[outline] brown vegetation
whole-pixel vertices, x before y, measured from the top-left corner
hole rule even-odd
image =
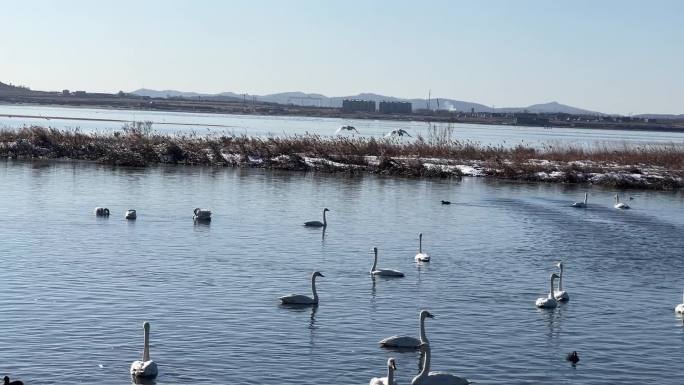
[[[240,136],[203,137],[195,135],[162,135],[152,133],[150,122],[128,124],[114,134],[93,134],[36,127],[0,131],[0,156],[14,158],[62,158],[95,161],[112,165],[140,167],[155,164],[175,164],[256,167],[353,173],[369,173],[421,177],[442,177],[460,176],[464,168],[478,170],[475,174],[508,179],[573,183],[594,183],[626,187],[669,189],[682,187],[684,174],[684,144],[669,144],[638,146],[577,148],[573,147],[549,146],[539,149],[521,146],[510,148],[480,145],[476,143],[452,140],[449,128],[432,128],[427,136],[406,142],[390,139],[302,136],[264,138]]]

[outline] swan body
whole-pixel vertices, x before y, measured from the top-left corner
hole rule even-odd
[[[390,269],[377,269],[378,251],[377,247],[373,247],[374,255],[374,262],[372,267],[369,273],[373,276],[396,277],[404,277],[404,273],[396,270]]]
[[[442,200],[441,199],[441,204],[444,205],[450,205],[451,203],[450,201]]]
[[[675,312],[679,314],[684,314],[684,292],[683,294],[683,303],[677,305],[675,309]]]
[[[7,376],[4,376],[4,385],[24,385],[22,381],[18,380],[12,381],[9,380],[11,379]]]
[[[422,233],[419,233],[419,252],[415,257],[415,261],[420,262],[428,262],[430,261],[430,257],[427,253],[423,253],[422,250]]]
[[[342,126],[336,130],[335,134],[339,134],[343,132],[344,131],[354,131],[358,134],[359,133],[357,129],[354,126],[348,125],[344,126]]]
[[[411,385],[470,385],[472,382],[464,378],[444,372],[430,372],[431,349],[429,344],[421,345],[424,350],[424,359],[421,373],[412,379]]]
[[[536,302],[536,306],[540,308],[557,308],[558,303],[554,295],[554,281],[558,278],[558,274],[552,273],[550,279],[551,283],[550,290],[548,297],[542,297],[538,298]]]
[[[388,133],[383,137],[387,138],[397,136],[401,137],[405,135],[409,137],[411,137],[411,136],[406,130],[402,129],[396,129],[398,130],[393,130]]]
[[[196,221],[211,221],[211,217],[212,213],[210,210],[201,209],[197,207],[194,211],[193,220]]]
[[[557,300],[562,302],[569,301],[569,296],[567,292],[568,291],[563,290],[563,271],[564,271],[562,262],[560,262],[556,266],[560,268],[560,271],[558,288],[559,289],[554,291],[554,296]]]
[[[376,377],[371,379],[369,385],[395,385],[396,383],[394,380],[394,371],[396,370],[396,366],[394,358],[389,358],[387,364],[388,371],[387,373],[387,377]]]
[[[107,217],[110,215],[110,212],[108,208],[98,207],[97,206],[94,210],[94,212],[96,216]]]
[[[586,208],[587,206],[587,199],[588,195],[589,194],[585,193],[583,202],[576,202],[571,205],[571,207],[580,208]]]
[[[309,221],[304,223],[304,226],[309,227],[327,227],[326,212],[331,210],[327,209],[329,208],[324,208],[323,213],[323,222],[317,221]]]
[[[577,352],[576,351],[572,351],[574,352],[567,354],[566,359],[566,360],[570,362],[574,365],[578,363],[580,360],[580,359]]]
[[[412,349],[418,349],[423,344],[429,344],[425,330],[425,318],[434,318],[433,314],[426,310],[422,310],[419,315],[420,334],[420,338],[405,336],[399,336],[397,335],[389,337],[379,341],[381,347],[389,348]]]
[[[158,372],[157,366],[155,362],[150,359],[149,354],[149,328],[150,330],[149,322],[144,322],[144,347],[142,360],[134,361],[131,365],[130,370],[130,374],[135,377],[142,378],[153,378],[157,376]]]
[[[279,298],[282,304],[287,305],[296,305],[317,306],[319,302],[319,298],[316,290],[316,286],[315,281],[316,277],[323,277],[325,276],[321,273],[317,271],[312,273],[311,280],[311,284],[313,297],[305,296],[307,295],[292,294],[285,296]]]
[[[125,219],[131,220],[135,220],[137,217],[137,215],[136,210],[130,209],[126,211],[125,215]]]
[[[619,209],[630,209],[630,206],[625,203],[619,201],[619,196],[617,193],[615,196],[615,203],[614,208]]]

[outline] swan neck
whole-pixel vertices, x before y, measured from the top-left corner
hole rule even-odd
[[[317,303],[319,298],[317,293],[315,281],[316,277],[315,275],[312,275],[311,282],[312,290],[314,301],[315,302]]]
[[[426,335],[425,326],[425,317],[421,316],[420,319],[420,342],[423,343],[428,343],[428,340]]]
[[[390,365],[388,365],[387,380],[387,385],[394,385],[394,381],[393,378],[394,374],[394,370],[392,366]]]
[[[585,193],[584,202],[585,206],[587,203],[587,199],[588,195],[589,194]]]
[[[371,273],[376,270],[377,265],[377,261],[378,257],[377,250],[374,253],[374,261],[371,269]]]
[[[142,361],[145,362],[150,360],[149,353],[149,328],[147,327],[145,328],[144,329],[144,345]]]
[[[555,276],[552,276],[550,280],[550,291],[549,298],[551,298],[555,299],[554,288],[554,284]]]
[[[424,377],[428,376],[430,369],[430,363],[431,349],[430,345],[424,345],[423,350],[424,351],[423,366],[418,376],[420,378],[424,378]]]
[[[326,211],[324,209],[323,214],[323,222],[325,228],[327,225],[326,215]]]
[[[563,289],[563,264],[561,264],[560,267],[560,272],[559,283],[558,288],[559,286],[559,291],[562,291]]]
[[[422,253],[422,234],[420,234],[419,237],[419,253]]]

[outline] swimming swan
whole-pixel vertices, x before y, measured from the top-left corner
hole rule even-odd
[[[467,379],[443,372],[430,372],[431,348],[429,344],[421,345],[421,347],[424,351],[424,360],[422,369],[418,376],[414,377],[410,385],[467,385],[472,383]]]
[[[554,295],[557,300],[562,302],[567,301],[569,300],[569,296],[567,292],[563,289],[563,272],[564,270],[562,261],[555,265],[560,268],[559,282],[558,286],[558,290],[554,292]]]
[[[327,211],[331,211],[327,208],[324,208],[323,213],[323,222],[317,221],[309,221],[304,223],[304,226],[311,227],[327,227],[326,214]]]
[[[316,286],[315,281],[316,277],[323,277],[325,276],[321,273],[317,271],[312,273],[311,278],[311,283],[313,298],[304,295],[292,294],[285,296],[279,298],[284,305],[298,305],[317,306],[319,302],[319,298],[316,290]]]
[[[630,206],[625,203],[619,202],[619,196],[617,193],[615,196],[615,202],[614,208],[619,209],[630,209]]]
[[[554,280],[559,278],[557,274],[553,273],[550,279],[551,284],[550,285],[550,292],[548,297],[541,297],[536,300],[536,306],[540,308],[553,308],[557,307],[557,301],[554,295]]]
[[[196,221],[211,221],[211,217],[212,213],[210,210],[203,210],[205,209],[195,208],[194,211],[193,220]]]
[[[684,292],[683,295],[683,303],[680,304],[676,306],[675,311],[675,312],[680,314],[684,314]]]
[[[430,257],[427,253],[423,253],[422,250],[422,233],[419,233],[419,253],[415,255],[415,260],[418,262],[428,262],[430,261]]]
[[[136,210],[130,209],[126,211],[125,215],[125,219],[131,220],[135,220],[137,217],[137,215]]]
[[[394,358],[389,358],[387,364],[388,371],[387,373],[387,377],[375,377],[371,379],[369,385],[395,385],[396,383],[394,380],[394,371],[396,370],[396,366]]]
[[[134,361],[131,365],[130,370],[130,374],[135,377],[146,378],[155,378],[158,373],[157,364],[149,358],[149,328],[150,330],[149,322],[145,321],[143,325],[144,327],[144,347],[142,360],[138,361]]]
[[[18,380],[12,381],[9,380],[11,379],[7,376],[4,376],[4,385],[24,385],[22,381]]]
[[[98,207],[97,206],[94,210],[95,215],[97,216],[101,216],[108,217],[110,214],[110,212],[108,208]]]
[[[404,336],[399,336],[397,335],[389,337],[379,341],[381,347],[391,348],[412,349],[418,349],[423,344],[429,344],[429,342],[425,330],[425,318],[434,318],[433,314],[426,310],[422,310],[419,315],[419,319],[420,339],[414,337]]]
[[[396,270],[388,269],[377,269],[378,251],[377,247],[373,247],[374,255],[374,262],[372,267],[369,273],[373,276],[396,277],[404,277],[404,273]]]
[[[571,207],[580,208],[586,208],[587,206],[587,199],[588,195],[589,194],[585,193],[583,202],[576,202],[571,205]]]

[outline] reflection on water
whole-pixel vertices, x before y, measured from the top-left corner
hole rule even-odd
[[[111,385],[129,382],[128,364],[140,356],[139,324],[146,319],[155,325],[150,354],[160,367],[157,384],[193,383],[198,384],[239,383],[280,384],[361,383],[385,371],[388,357],[396,357],[398,383],[408,383],[418,373],[420,353],[381,350],[376,342],[389,335],[417,335],[416,313],[427,308],[437,316],[427,326],[435,367],[484,384],[504,383],[525,384],[567,383],[602,384],[654,382],[677,385],[684,347],[684,327],[681,317],[673,316],[674,306],[681,301],[684,204],[682,193],[639,191],[630,212],[612,209],[612,189],[589,188],[589,206],[585,211],[569,207],[585,190],[569,186],[509,183],[466,178],[461,181],[395,179],[371,176],[347,177],[262,170],[177,167],[126,169],[89,164],[1,161],[0,166],[0,260],[2,264],[0,342],[0,359],[6,371],[28,383],[66,383],[78,377],[81,382]],[[536,310],[534,300],[548,290],[548,278],[560,258],[565,263],[564,285],[573,299],[553,310]],[[319,307],[281,308],[276,298],[289,291],[310,294],[309,274],[318,269],[327,276],[318,283]],[[369,278],[373,244],[382,249],[381,265],[404,271],[405,279]],[[302,227],[322,206],[335,211],[325,232]],[[416,234],[421,231],[429,238],[430,264],[415,264]],[[211,225],[192,224],[192,211],[199,204],[215,212]],[[576,371],[565,361],[565,355],[576,349],[583,358]],[[112,211],[109,219],[96,218],[92,208],[105,205]],[[123,213],[132,206],[141,213],[135,222],[124,220]],[[83,361],[103,366],[84,374]],[[442,198],[459,204],[441,206]]]

